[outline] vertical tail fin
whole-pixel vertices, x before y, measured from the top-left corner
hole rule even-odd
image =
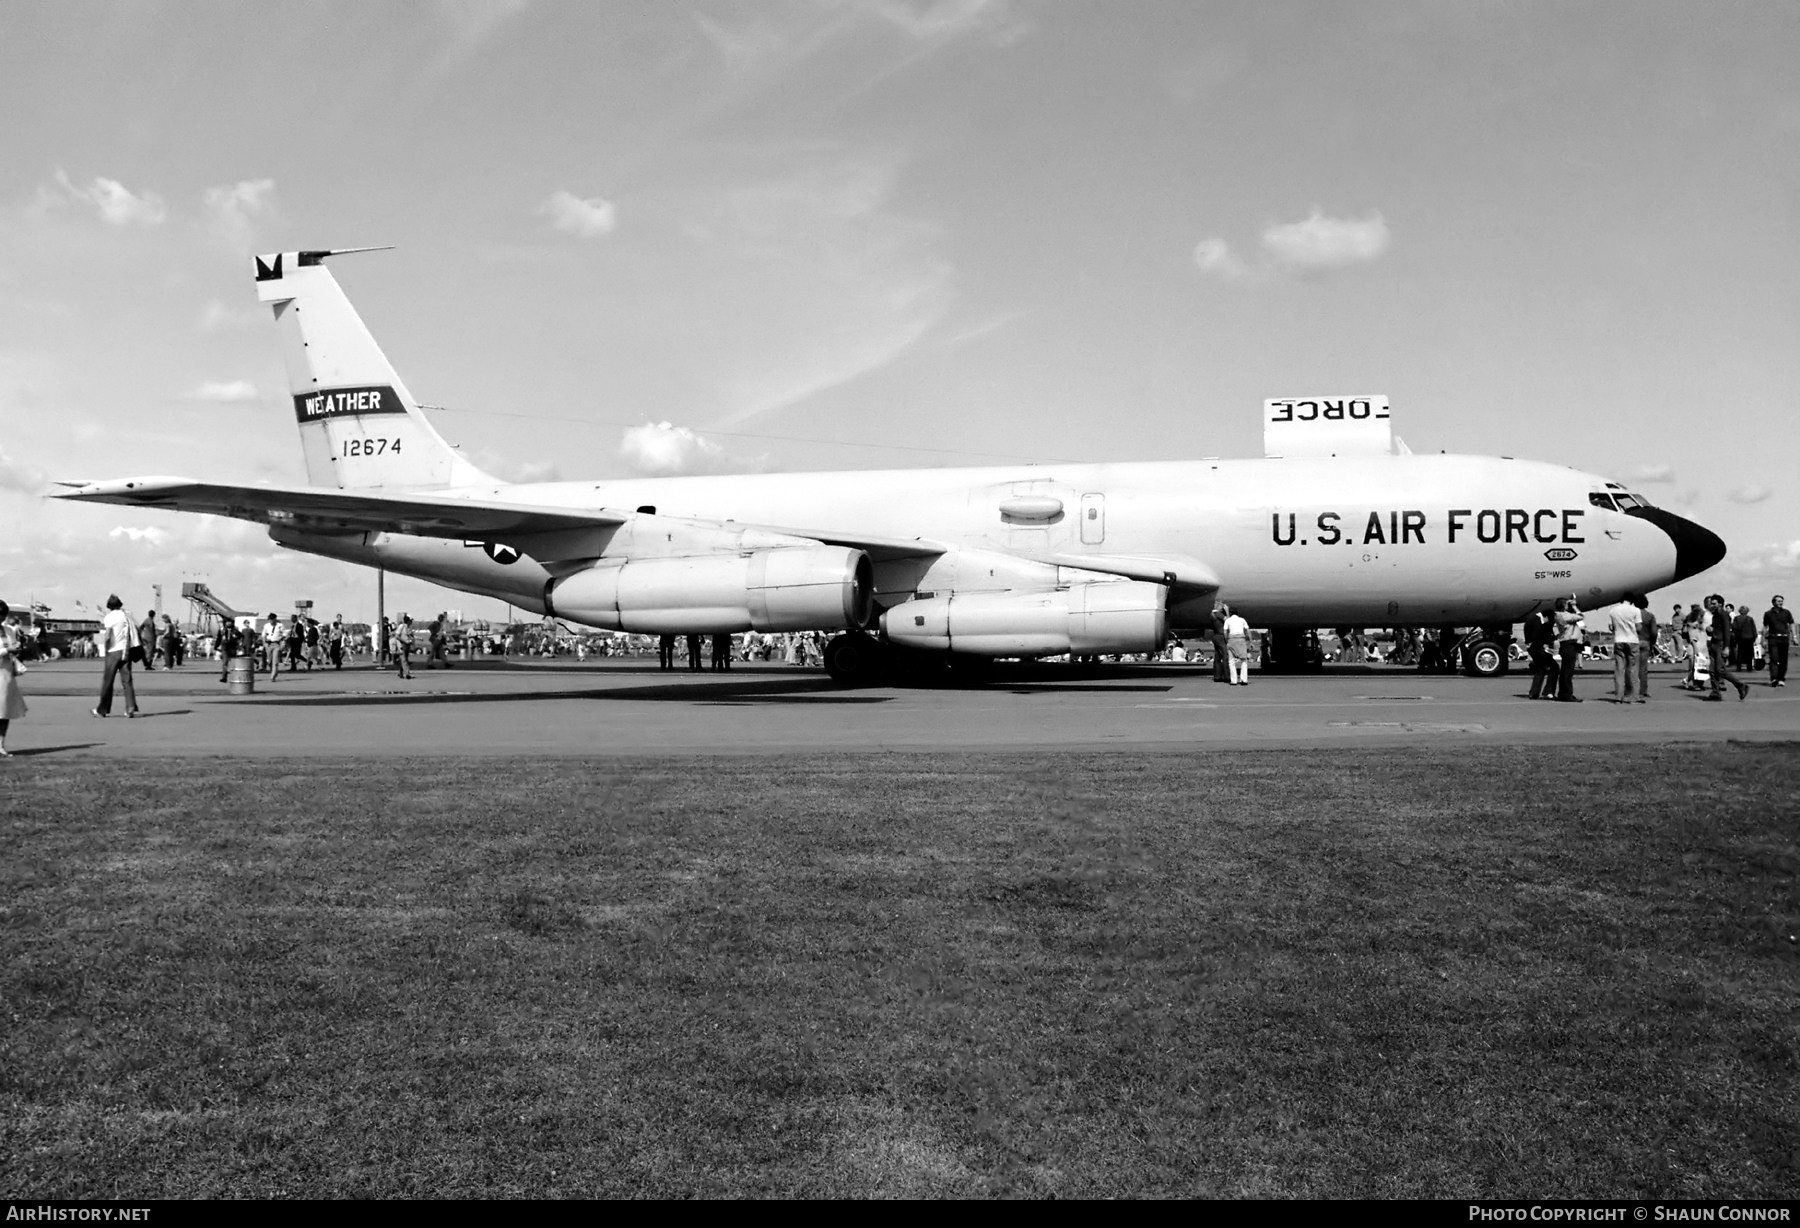
[[[315,486],[420,489],[494,482],[458,455],[431,426],[322,261],[339,252],[309,251],[255,257],[258,300],[272,306],[279,331],[309,480]]]

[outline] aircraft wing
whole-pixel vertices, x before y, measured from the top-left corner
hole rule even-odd
[[[1049,555],[1023,554],[1019,557],[1066,567],[1166,585],[1177,600],[1192,601],[1216,594],[1222,584],[1216,572],[1199,558],[1184,554],[1139,555],[1058,553]],[[877,564],[913,558],[930,558],[958,550],[957,545],[928,538],[887,538],[854,532],[822,531],[816,528],[757,526],[779,534],[816,540],[826,544],[862,549]]]
[[[602,509],[588,510],[451,497],[423,492],[391,495],[318,487],[247,486],[200,482],[185,478],[155,476],[69,484],[53,498],[218,515],[312,532],[388,532],[453,539],[507,540],[544,559],[561,558],[565,552],[550,548],[534,548],[534,542],[554,547],[570,539],[547,536],[622,525],[632,514]],[[1202,561],[1186,555],[1147,556],[1070,553],[1040,559],[1055,564],[1156,582],[1191,591],[1217,590],[1220,581]],[[925,538],[893,538],[807,527],[733,525],[733,529],[757,528],[786,537],[862,549],[876,562],[937,556],[958,549],[952,544]],[[693,521],[716,529],[718,522]],[[571,558],[587,551],[575,548]]]
[[[1187,555],[1175,554],[1148,556],[1100,554],[1057,554],[1047,560],[1060,565],[1117,575],[1131,579],[1167,584],[1173,589],[1207,591],[1219,589],[1221,583],[1216,573],[1199,559]]]
[[[1216,591],[1222,583],[1212,568],[1193,556],[1181,554],[1144,555],[1061,553],[1047,556],[1025,555],[1019,556],[1062,566],[1169,585],[1171,589],[1202,593]],[[957,550],[957,545],[928,538],[885,538],[856,532],[822,531],[813,527],[757,526],[779,534],[816,540],[826,544],[862,549],[877,563],[900,559],[932,557]]]
[[[821,530],[814,528],[800,528],[789,526],[755,525],[759,529],[789,537],[809,539],[825,544],[860,549],[869,555],[872,562],[879,563],[908,558],[928,558],[955,551],[957,547],[949,543],[926,538],[890,538],[849,531]]]
[[[518,537],[577,529],[595,529],[623,524],[628,515],[605,510],[592,511],[447,497],[425,493],[383,495],[317,487],[242,486],[199,482],[179,477],[144,477],[100,482],[62,483],[71,488],[52,497],[61,499],[212,514],[318,532],[378,531],[447,538]]]

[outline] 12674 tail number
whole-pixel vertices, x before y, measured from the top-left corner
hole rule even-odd
[[[342,455],[346,457],[378,456],[389,452],[396,453],[401,452],[401,439],[371,438],[353,439],[343,441]]]

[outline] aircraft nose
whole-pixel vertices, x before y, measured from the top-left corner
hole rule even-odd
[[[1728,549],[1722,539],[1701,525],[1664,510],[1655,508],[1632,509],[1631,514],[1650,521],[1664,531],[1674,543],[1676,551],[1676,568],[1671,583],[1678,582],[1707,570],[1723,559]]]

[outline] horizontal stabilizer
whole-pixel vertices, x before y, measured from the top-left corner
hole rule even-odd
[[[1388,397],[1379,395],[1268,399],[1264,404],[1264,457],[1272,458],[1369,456],[1406,454],[1411,452],[1393,432]]]

